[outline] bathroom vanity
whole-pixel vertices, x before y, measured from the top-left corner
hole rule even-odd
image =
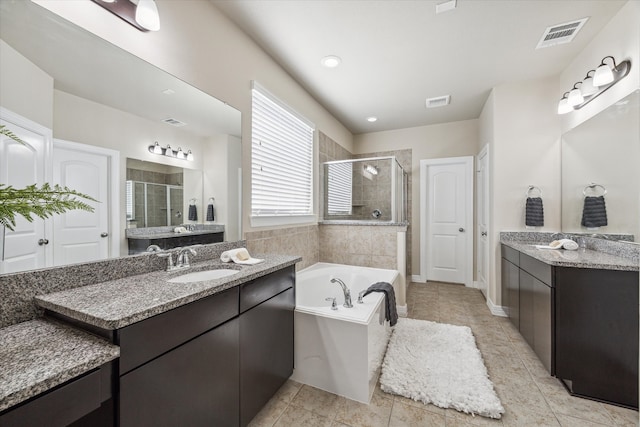
[[[502,287],[503,305],[507,307],[510,320],[529,344],[550,373],[560,379],[572,394],[634,408],[638,408],[638,260],[595,251],[539,250],[531,243],[502,241]]]
[[[230,265],[215,261],[198,262],[187,270],[170,272],[156,271],[37,296],[35,301],[45,312],[46,317],[4,328],[0,332],[35,322],[58,325],[66,331],[70,330],[99,342],[110,355],[105,362],[67,369],[65,381],[55,388],[24,384],[14,399],[0,399],[0,426],[22,425],[24,412],[36,416],[35,420],[51,420],[50,415],[68,407],[73,410],[66,418],[45,423],[50,425],[105,426],[217,425],[222,426],[246,426],[293,372],[293,325],[295,265],[300,259],[292,256],[265,256],[265,263],[248,266]],[[235,269],[238,273],[219,279],[186,283],[172,283],[167,281],[184,274],[211,269]],[[61,336],[53,342],[66,348],[67,338]],[[65,360],[85,355],[63,355]],[[15,353],[16,361],[27,355]],[[34,343],[35,353],[44,351]],[[28,383],[30,375],[25,372],[23,380]]]

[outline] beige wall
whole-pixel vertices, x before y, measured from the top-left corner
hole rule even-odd
[[[576,126],[629,94],[640,87],[640,1],[629,0],[614,17],[596,36],[560,75],[560,85],[555,96],[558,101],[563,93],[571,89],[574,83],[582,80],[588,71],[597,67],[605,56],[613,56],[617,62],[627,59],[631,60],[632,67],[629,75],[581,109],[562,116],[562,130],[566,131]],[[606,63],[612,64],[609,58]]]
[[[525,230],[524,209],[528,185],[534,185],[541,189],[544,207],[544,227],[535,228],[542,231],[558,231],[560,226],[560,119],[556,113],[558,84],[557,76],[544,79],[508,84],[494,88],[481,117],[482,138],[488,139],[490,154],[490,210],[491,214],[490,229],[490,266],[487,296],[494,305],[501,306],[500,279],[500,255],[499,232]]]
[[[302,88],[292,77],[229,20],[210,1],[185,1],[157,0],[162,27],[160,31],[143,33],[91,2],[47,0],[35,1],[62,17],[149,62],[240,110],[242,114],[243,180],[243,231],[251,231],[248,215],[250,211],[251,113],[251,80],[256,80],[272,93],[315,124],[317,128],[349,150],[352,145],[352,134]]]
[[[298,256],[302,256],[302,261],[296,264],[296,270],[300,270],[319,262],[319,225],[307,225],[309,226],[291,227],[286,229],[254,231],[246,232],[245,237],[247,240],[247,248],[252,255],[259,258],[261,254],[274,254]]]
[[[0,40],[0,105],[15,113],[27,118],[49,129],[53,127],[53,91],[54,83],[53,78],[32,63],[2,40]]]
[[[479,150],[478,133],[478,119],[426,126],[357,135],[354,138],[354,154],[358,154],[408,149],[412,149],[411,184],[411,216],[412,220],[409,239],[411,252],[410,256],[412,268],[411,274],[419,275],[420,263],[415,260],[420,260],[420,221],[419,202],[420,174],[419,170],[420,160],[451,157],[468,156],[476,155]]]

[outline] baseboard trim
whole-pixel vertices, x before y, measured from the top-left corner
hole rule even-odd
[[[426,283],[426,279],[423,279],[423,277],[419,275],[412,275],[411,277],[411,281],[417,283]]]
[[[399,305],[396,306],[396,309],[399,317],[403,317],[404,318],[408,317],[408,309],[406,304],[401,306]]]
[[[493,315],[501,317],[508,317],[507,311],[504,310],[507,309],[508,311],[508,308],[501,306],[496,305],[492,302],[490,298],[487,297],[486,302],[487,300],[487,305]]]

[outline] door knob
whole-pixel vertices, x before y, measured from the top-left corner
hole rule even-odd
[[[99,236],[103,238],[108,237],[109,234],[106,232],[104,232],[100,234],[101,235]]]
[[[460,229],[459,227],[459,232],[464,232],[465,230],[465,229],[461,227]]]
[[[38,245],[42,246],[43,245],[47,245],[49,242],[49,240],[47,239],[39,239],[38,241]]]

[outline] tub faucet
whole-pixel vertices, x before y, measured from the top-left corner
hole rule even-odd
[[[341,279],[337,278],[333,278],[332,280],[331,278],[331,283],[339,283],[342,288],[344,295],[345,302],[344,302],[343,306],[347,308],[352,308],[353,306],[351,300],[351,296],[350,291],[343,281]]]
[[[358,295],[357,303],[362,304],[363,304],[363,300],[364,294],[368,291],[366,290],[362,290]]]

